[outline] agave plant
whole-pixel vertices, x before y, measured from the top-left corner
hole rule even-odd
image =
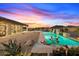
[[[8,43],[1,43],[5,49],[4,50],[5,53],[4,54],[8,56],[27,56],[31,55],[30,49],[31,50],[35,42],[34,42],[32,39],[28,45],[27,43],[29,42],[26,41],[19,43],[15,40],[9,40]],[[25,51],[25,52],[24,53],[24,51]]]
[[[22,46],[21,48],[21,43],[17,44],[16,45],[17,41],[16,40],[12,40],[14,41],[10,40],[9,39],[8,44],[4,43],[0,43],[5,47],[4,51],[8,53],[4,55],[13,56],[15,56],[21,54]]]

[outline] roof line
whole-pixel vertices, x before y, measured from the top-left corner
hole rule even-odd
[[[0,16],[0,19],[3,19],[13,22],[24,25],[26,25],[26,24],[16,21],[10,19]],[[27,24],[27,26],[28,26],[28,25]]]

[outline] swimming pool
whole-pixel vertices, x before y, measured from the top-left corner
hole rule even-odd
[[[52,45],[50,44],[56,45],[60,45],[58,46],[62,45],[75,46],[79,46],[79,42],[71,39],[72,38],[66,38],[60,35],[54,34],[56,33],[47,32],[43,32],[44,38],[45,36],[45,41],[46,43]],[[56,43],[56,38],[58,35],[58,39],[59,43]],[[53,40],[50,40],[51,35],[53,38]]]

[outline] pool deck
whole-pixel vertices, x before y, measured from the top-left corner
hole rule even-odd
[[[32,42],[33,41],[36,43],[39,37],[40,32],[34,31],[26,31],[28,32],[23,32],[12,35],[7,36],[3,37],[0,37],[0,50],[2,49],[3,51],[4,48],[5,47],[1,45],[1,43],[8,43],[9,40],[15,40],[16,38],[17,44],[21,43],[22,47],[22,51],[24,52],[28,52],[27,51],[30,52],[33,46],[32,45],[31,47],[26,45],[30,45]],[[0,54],[1,56],[1,52]],[[30,51],[28,51],[28,50],[29,50]]]
[[[3,37],[0,37],[0,43],[5,42],[6,43],[9,41],[7,40],[11,40],[9,39],[14,40],[16,39],[18,42],[19,44],[19,42],[23,43],[22,48],[23,46],[23,52],[27,51],[28,48],[29,52],[31,51],[31,53],[50,53],[48,52],[52,53],[52,50],[56,48],[56,47],[52,45],[53,46],[47,45],[45,45],[40,42],[40,41],[45,39],[44,36],[41,31],[28,31],[26,32],[18,33],[16,34]],[[30,48],[26,46],[26,45],[32,43],[30,41],[32,40],[36,41],[34,45]],[[0,44],[0,49],[4,49],[4,47]],[[25,46],[24,43],[25,41],[26,43]],[[30,42],[28,43],[27,44],[28,41]],[[0,55],[1,55],[1,54],[0,53]]]
[[[55,49],[58,47],[51,45],[45,45],[40,42],[40,41],[45,39],[41,31],[40,34],[40,35],[38,40],[33,47],[31,51],[33,53],[52,53],[54,48]]]
[[[43,36],[43,32],[39,31],[28,31],[26,32],[18,33],[13,35],[2,37],[0,37],[0,43],[3,42],[7,43],[7,41],[11,39],[14,40],[16,39],[17,41],[22,43],[23,45],[22,44],[23,50],[23,52],[26,52],[28,48],[29,52],[34,53],[52,53],[54,49],[58,48],[60,46],[56,46],[52,44],[50,45],[46,45],[40,42],[45,40],[44,34]],[[32,41],[30,40],[34,40],[35,42],[35,44],[30,48],[26,46],[28,43],[28,45],[31,44]],[[0,49],[4,48],[3,49],[5,48],[3,47],[2,47],[1,43],[0,45]],[[24,46],[24,42],[26,42],[26,44]]]

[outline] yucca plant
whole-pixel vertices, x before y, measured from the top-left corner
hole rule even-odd
[[[22,46],[21,48],[21,43],[17,44],[17,41],[15,40],[11,41],[13,40],[9,40],[7,44],[5,43],[0,43],[5,47],[4,51],[7,53],[4,55],[12,56],[16,56],[21,54]]]

